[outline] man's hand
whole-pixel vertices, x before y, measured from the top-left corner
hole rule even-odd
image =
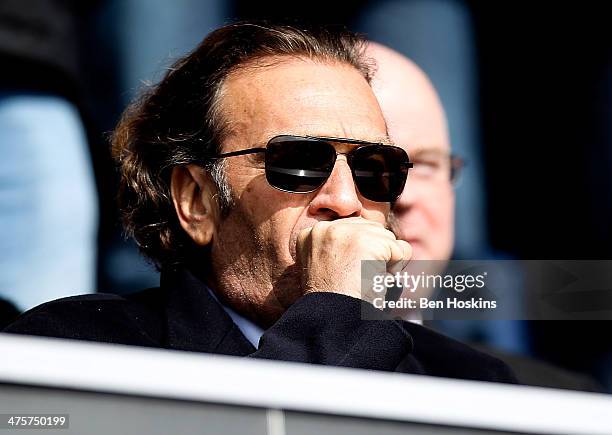
[[[298,237],[296,249],[298,266],[301,270],[302,287],[304,294],[323,291],[338,293],[370,301],[370,295],[361,295],[361,260],[381,260],[387,263],[387,270],[391,270],[395,264],[409,260],[413,250],[407,242],[396,239],[395,235],[381,224],[357,217],[319,222],[312,227],[302,230]]]

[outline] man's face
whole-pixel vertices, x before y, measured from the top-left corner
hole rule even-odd
[[[448,176],[450,148],[444,112],[434,89],[423,72],[401,55],[377,44],[370,44],[368,53],[377,61],[378,69],[372,85],[386,119],[389,134],[394,143],[404,148],[415,165],[409,172],[404,192],[395,204],[389,219],[392,229],[398,238],[409,242],[414,250],[412,259],[423,260],[446,260],[450,257],[453,243],[454,207],[454,192]]]
[[[263,324],[273,321],[300,295],[299,276],[295,268],[295,247],[299,232],[319,221],[358,216],[385,224],[390,204],[370,201],[361,196],[354,185],[350,169],[344,156],[339,156],[331,176],[319,190],[306,194],[294,194],[280,191],[267,184],[261,153],[224,159],[226,176],[236,204],[227,217],[218,223],[212,242],[212,260],[217,292],[233,306]],[[314,62],[306,59],[282,58],[272,65],[248,68],[230,75],[225,83],[221,104],[224,116],[230,123],[231,132],[221,146],[224,152],[264,146],[270,138],[282,134],[352,138],[377,142],[386,141],[386,125],[375,97],[366,81],[356,69],[345,64]],[[353,149],[348,145],[340,153]]]

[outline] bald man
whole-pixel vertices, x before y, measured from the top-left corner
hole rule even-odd
[[[433,86],[423,71],[414,63],[402,55],[377,43],[369,43],[369,55],[377,61],[378,67],[372,86],[387,122],[389,134],[393,141],[406,149],[414,166],[409,175],[405,190],[395,204],[390,220],[393,230],[398,238],[408,241],[413,249],[412,259],[423,260],[446,260],[450,258],[453,246],[454,230],[454,193],[451,180],[450,142],[445,114],[439,98]]]
[[[455,200],[453,186],[453,176],[460,167],[460,161],[451,159],[449,137],[445,113],[436,91],[425,73],[413,62],[401,54],[378,43],[369,42],[368,55],[375,60],[378,68],[372,82],[372,87],[380,105],[387,124],[388,132],[392,141],[406,150],[414,164],[403,192],[395,204],[389,218],[392,229],[398,238],[409,242],[413,250],[412,260],[449,260],[453,249],[454,230],[454,210]],[[590,378],[529,359],[499,352],[488,348],[479,348],[503,360],[510,366],[522,384],[591,391],[601,391],[601,387]]]

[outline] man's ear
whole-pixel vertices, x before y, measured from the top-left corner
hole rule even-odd
[[[175,209],[181,226],[196,244],[202,246],[207,245],[211,242],[218,223],[219,212],[213,196],[218,192],[210,174],[197,165],[175,166],[172,171],[170,189]]]

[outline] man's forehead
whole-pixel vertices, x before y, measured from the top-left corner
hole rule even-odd
[[[394,117],[389,109],[383,106],[384,113],[387,119],[389,135],[394,142],[405,149],[412,155],[417,153],[434,152],[438,151],[443,152],[448,152],[450,148],[450,142],[446,130],[445,125],[434,119],[424,119],[418,112],[410,116],[404,111],[400,113],[404,114],[400,118]]]
[[[308,136],[322,136],[345,137],[376,142],[389,143],[385,122],[373,92],[359,71],[349,65],[338,63],[328,63],[299,59],[290,59],[284,62],[261,68],[251,68],[229,77],[225,84],[221,103],[224,115],[230,126],[233,136],[252,143],[265,142],[272,137],[281,134]]]

